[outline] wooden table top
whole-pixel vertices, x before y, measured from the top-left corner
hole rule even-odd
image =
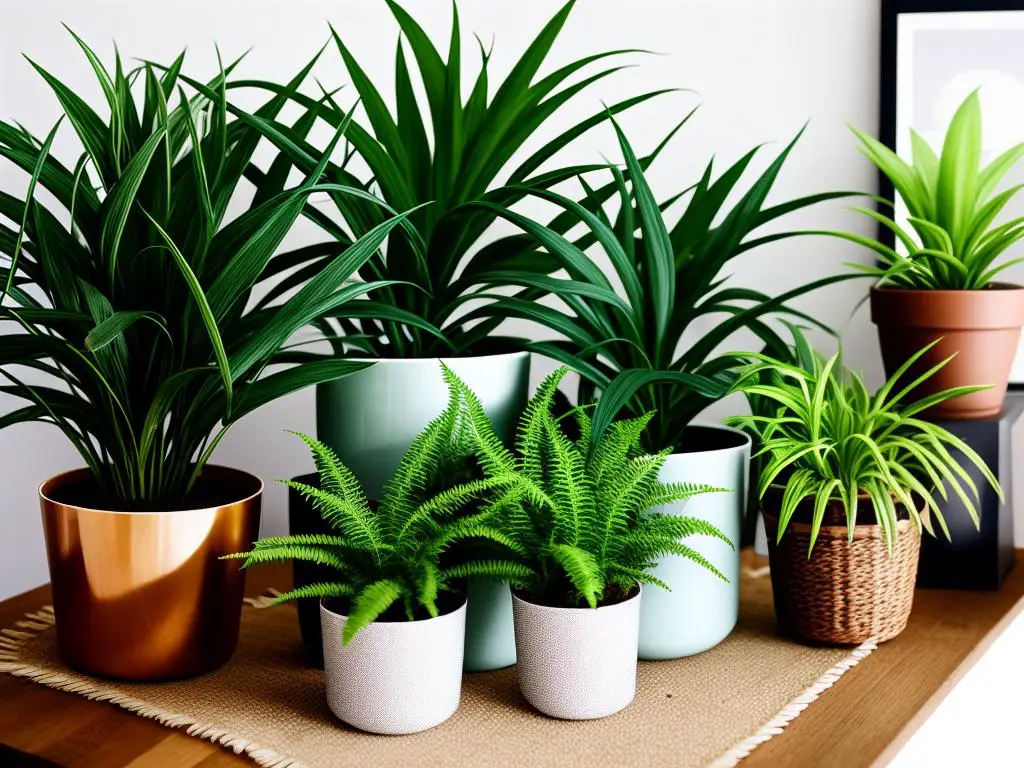
[[[1024,606],[1024,568],[1015,568],[999,593],[918,590],[909,626],[900,637],[884,645],[846,675],[775,738],[761,746],[742,762],[744,768],[839,765],[849,768],[885,765]],[[0,764],[7,766],[63,766],[67,768],[224,768],[256,765],[222,748],[131,714],[113,705],[95,702],[0,673]],[[49,587],[43,586],[0,603],[0,627],[8,627],[50,601]],[[248,578],[248,594],[260,594],[270,586],[282,587],[290,581],[288,566],[269,566],[251,571]],[[746,552],[747,566],[764,565]]]

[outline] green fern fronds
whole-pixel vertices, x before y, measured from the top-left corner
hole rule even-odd
[[[296,433],[308,446],[319,474],[319,487],[292,481],[283,482],[301,493],[337,533],[268,538],[256,543],[250,551],[227,557],[244,559],[243,567],[285,560],[304,560],[333,569],[331,582],[303,587],[281,596],[277,601],[326,596],[345,599],[348,614],[342,640],[347,644],[356,634],[394,606],[409,620],[438,616],[439,597],[458,588],[465,575],[487,575],[517,584],[533,576],[532,571],[515,560],[526,552],[495,520],[526,492],[520,488],[511,454],[502,446],[476,397],[448,368],[443,370],[450,389],[448,407],[415,439],[387,484],[379,506],[372,508],[352,473],[327,446],[308,436]],[[456,566],[440,560],[478,541],[490,541],[497,551],[494,557],[472,559],[464,556]],[[451,478],[465,476],[466,460],[494,467],[496,474],[456,483]]]
[[[344,598],[351,597],[354,593],[353,587],[349,584],[338,582],[330,582],[303,586],[277,596],[271,605],[278,605],[298,599],[319,598],[327,597],[332,598]]]
[[[567,371],[561,368],[545,379],[519,421],[512,473],[514,477],[502,491],[495,493],[480,515],[490,517],[487,523],[516,544],[509,558],[523,567],[521,584],[524,590],[543,604],[597,607],[611,586],[626,594],[641,583],[663,585],[648,572],[660,556],[677,555],[691,559],[719,575],[710,563],[694,558],[694,551],[680,543],[687,536],[710,536],[730,542],[723,532],[701,519],[652,514],[651,506],[684,501],[696,495],[721,490],[705,484],[663,484],[657,479],[666,455],[646,453],[640,448],[650,414],[611,424],[594,446],[589,417],[580,409],[569,413],[580,427],[580,438],[574,441],[565,434],[563,421],[554,416],[555,391]],[[483,464],[489,473],[508,473],[505,461],[495,465]]]

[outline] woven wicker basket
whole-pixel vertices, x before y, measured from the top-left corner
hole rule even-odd
[[[891,639],[904,630],[911,611],[920,551],[920,536],[910,519],[900,520],[893,555],[889,556],[880,527],[874,523],[857,524],[851,544],[845,522],[841,504],[831,505],[819,533],[812,556],[808,559],[811,525],[799,521],[800,509],[787,527],[780,543],[776,544],[778,498],[767,497],[764,513],[769,543],[770,567],[776,617],[781,630],[796,639],[822,644],[859,644],[871,639],[879,642]]]

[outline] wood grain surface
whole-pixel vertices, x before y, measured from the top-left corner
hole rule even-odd
[[[784,733],[758,748],[743,764],[743,768],[832,765],[856,768],[886,764],[1024,605],[1024,569],[1017,568],[999,593],[980,593],[918,590],[909,626],[900,637],[884,645],[844,677],[790,725]],[[5,766],[32,766],[52,764],[73,768],[223,768],[255,765],[219,746],[190,737],[107,704],[94,702],[0,673],[0,745],[26,754],[23,760],[7,750],[0,750],[0,761]],[[11,626],[24,615],[49,602],[49,589],[44,586],[0,603],[0,627]],[[258,595],[271,586],[283,589],[291,580],[288,566],[270,566],[250,572],[246,592]],[[764,565],[747,552],[744,559],[749,567]]]

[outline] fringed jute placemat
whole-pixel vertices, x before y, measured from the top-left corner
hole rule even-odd
[[[44,608],[0,634],[0,670],[115,705],[248,755],[260,765],[281,768],[496,766],[502,765],[616,767],[628,765],[731,766],[782,730],[845,672],[874,650],[870,643],[853,650],[803,647],[778,637],[774,624],[769,580],[763,571],[744,575],[740,625],[725,642],[703,655],[677,661],[640,663],[636,701],[623,712],[603,720],[570,723],[549,719],[532,711],[518,693],[515,668],[465,676],[460,709],[449,721],[427,732],[394,738],[356,732],[334,719],[326,705],[321,671],[304,666],[293,607],[262,608],[259,599],[244,611],[239,648],[229,665],[196,680],[159,684],[125,684],[93,679],[66,669],[56,657],[52,609]]]

